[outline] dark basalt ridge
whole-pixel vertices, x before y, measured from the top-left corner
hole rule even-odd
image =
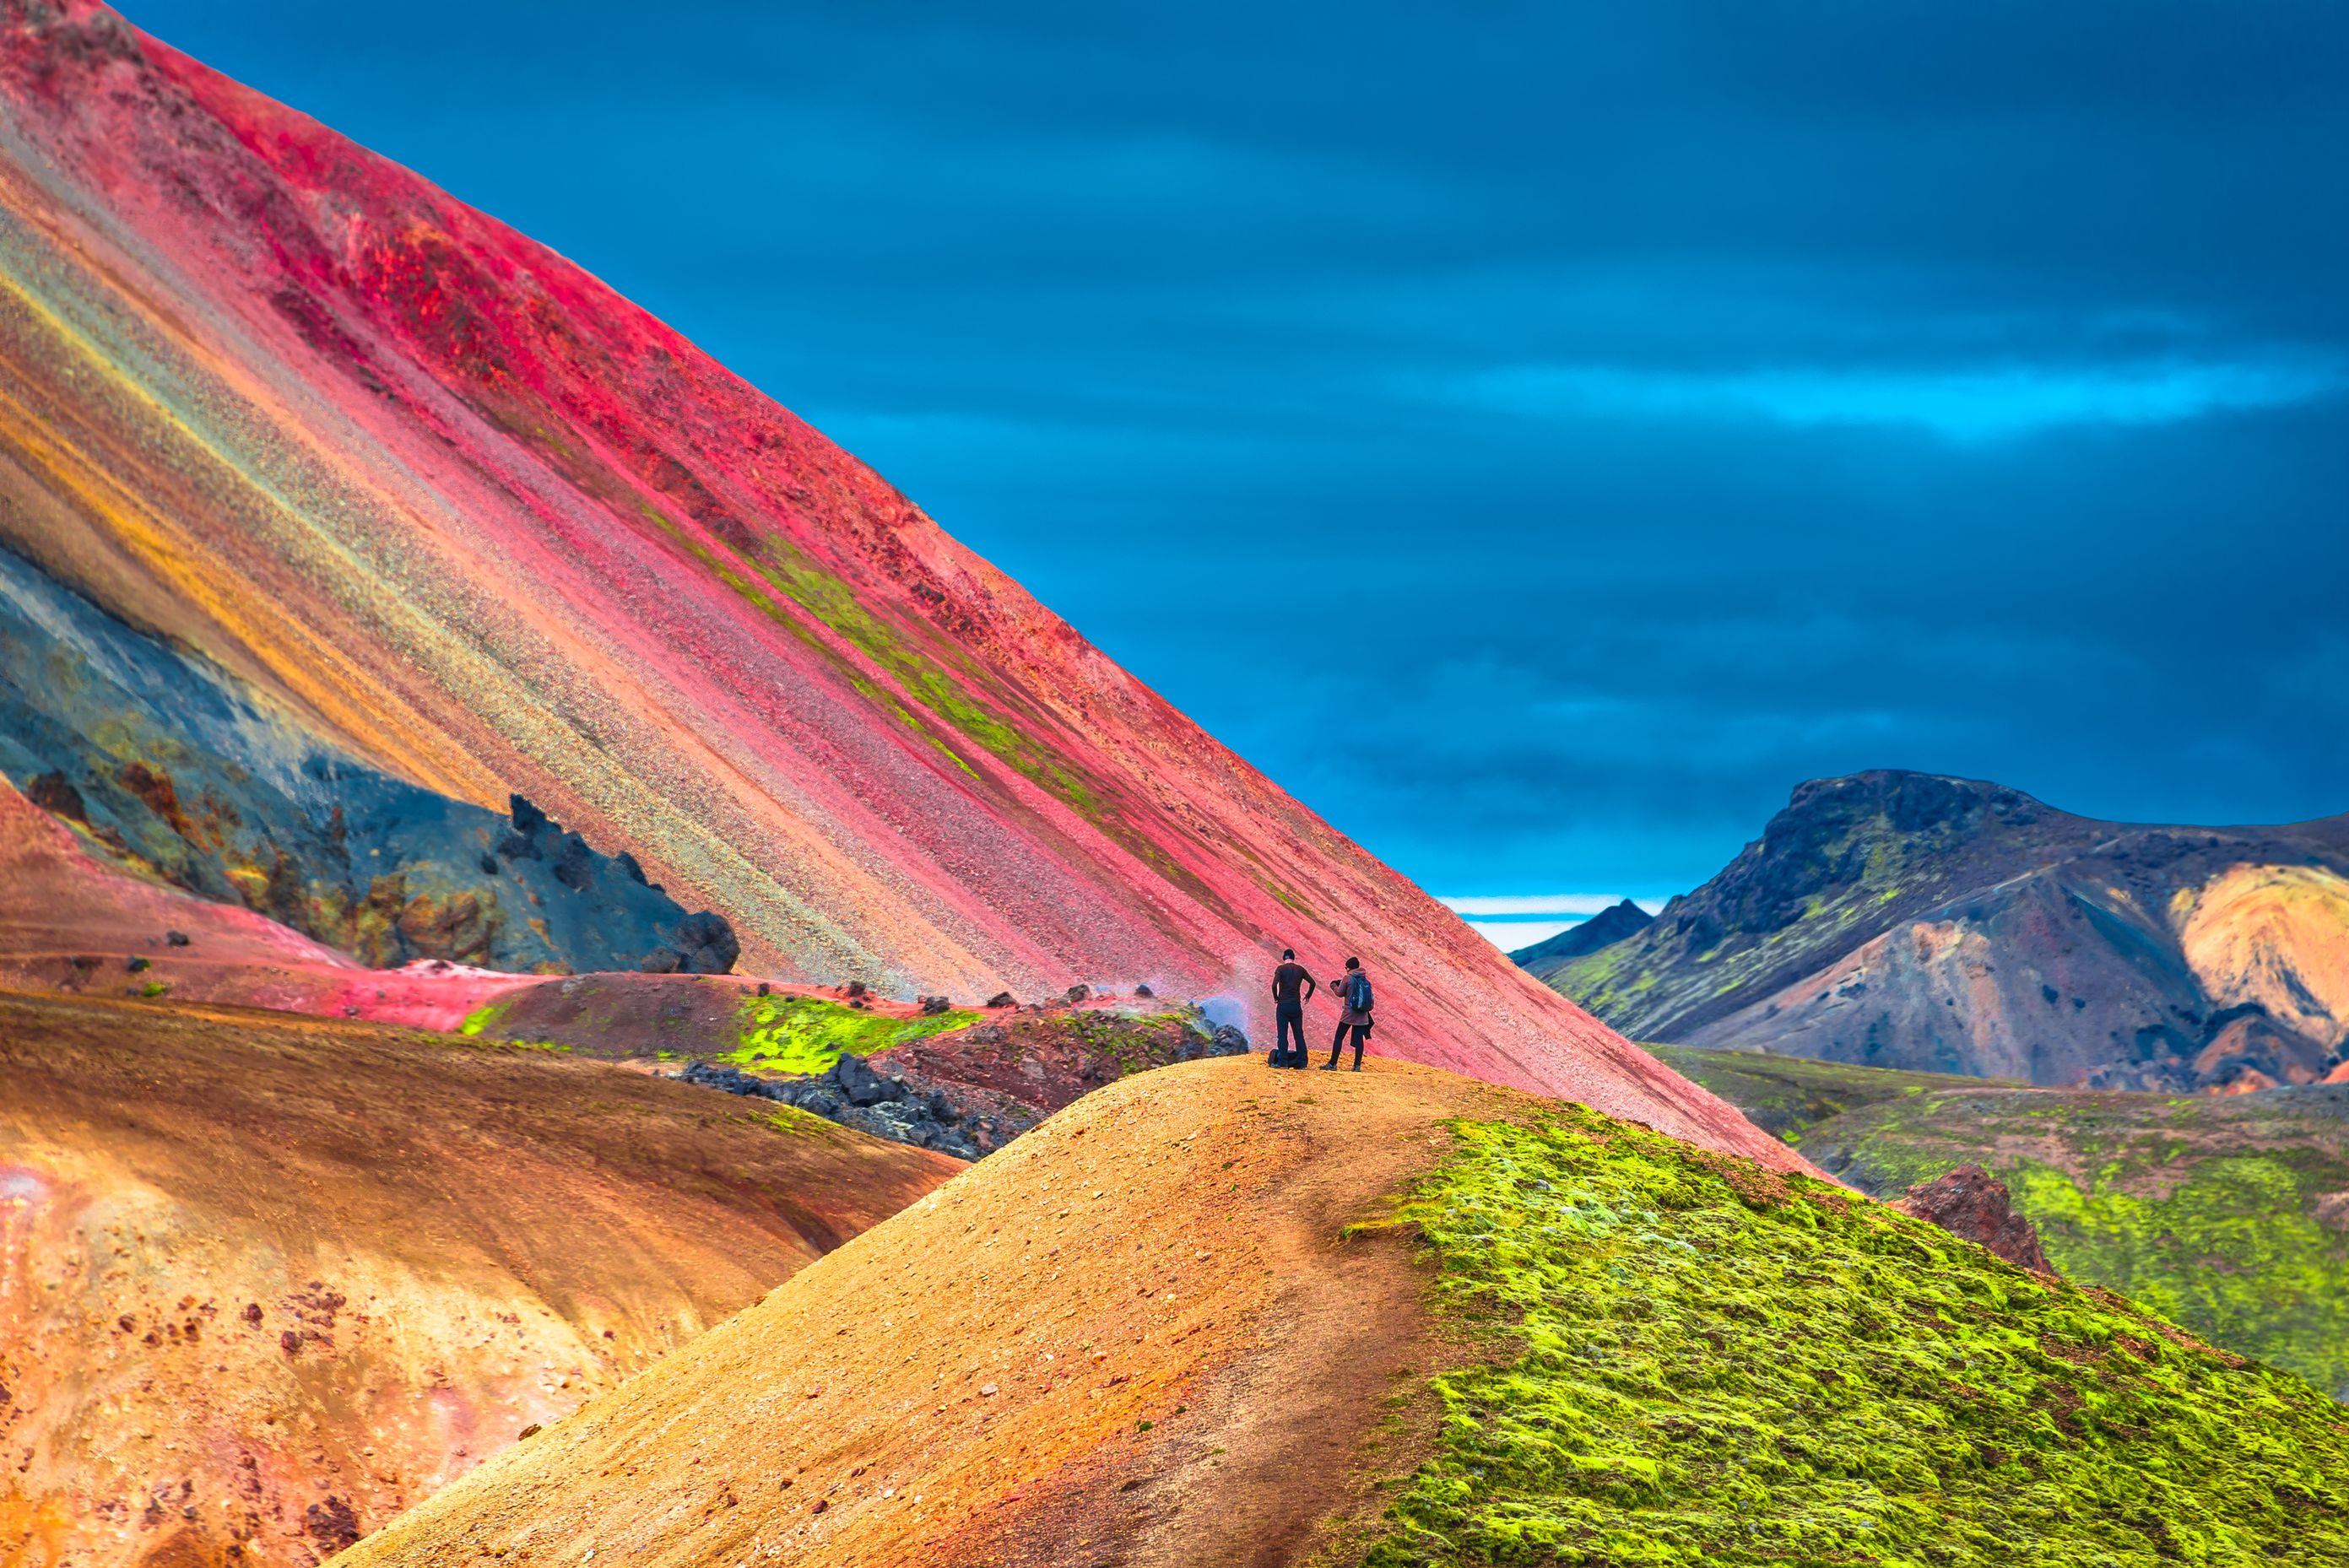
[[[561,973],[640,968],[714,975],[730,971],[740,948],[722,916],[688,912],[648,879],[631,854],[605,855],[517,793],[506,816],[420,788],[315,742],[301,725],[226,672],[114,618],[15,555],[0,550],[0,773],[72,830],[92,854],[212,901],[246,906],[378,968],[431,959],[515,972]]]

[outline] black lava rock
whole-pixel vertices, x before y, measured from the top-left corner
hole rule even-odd
[[[833,1120],[839,1120],[850,1106],[847,1100],[830,1088],[828,1083],[820,1082],[813,1086],[801,1089],[788,1098],[788,1101],[797,1108]]]
[[[780,1084],[752,1077],[733,1067],[694,1061],[688,1063],[680,1075],[681,1081],[720,1089],[740,1096],[754,1096],[781,1099],[780,1093],[770,1092],[781,1088]]]
[[[112,617],[16,555],[0,557],[0,749],[25,796],[54,817],[84,821],[139,873],[212,901],[251,908],[380,969],[437,959],[523,974],[631,969],[657,945],[697,972],[724,969],[728,944],[713,930],[682,942],[675,929],[692,912],[647,882],[643,864],[568,841],[565,829],[525,795],[509,796],[506,816],[422,789],[317,743],[297,725],[253,703],[243,682]],[[140,757],[115,757],[97,738],[117,723],[140,737]],[[191,833],[181,806],[204,824]]]
[[[885,1081],[879,1077],[861,1057],[851,1054],[841,1057],[831,1070],[833,1077],[852,1105],[869,1106],[892,1098]]]
[[[843,1055],[823,1076],[782,1079],[760,1079],[733,1068],[697,1062],[689,1064],[680,1076],[683,1081],[735,1094],[776,1101],[873,1135],[973,1161],[985,1152],[980,1137],[993,1142],[997,1130],[991,1122],[968,1128],[946,1095],[935,1089],[923,1093],[910,1089],[902,1078],[878,1075],[862,1057]]]
[[[534,837],[539,829],[549,825],[550,820],[543,811],[525,797],[517,793],[510,795],[510,814],[514,831],[527,839]]]
[[[714,975],[730,974],[740,954],[740,943],[724,917],[707,911],[691,913],[678,923],[675,937],[682,957],[682,967],[687,973]]]
[[[1177,1059],[1185,1062],[1211,1057],[1250,1054],[1251,1046],[1244,1032],[1230,1025],[1220,1025],[1208,1033],[1191,1033],[1177,1052]]]
[[[550,869],[556,880],[574,892],[585,892],[593,880],[593,855],[587,844],[578,833],[565,833],[558,841]]]

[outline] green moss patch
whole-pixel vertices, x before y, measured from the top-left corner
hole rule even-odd
[[[1804,1177],[1781,1177],[1569,1106],[1533,1125],[1457,1122],[1455,1152],[1399,1204],[1393,1222],[1416,1225],[1439,1259],[1436,1309],[1496,1337],[1497,1357],[1435,1380],[1444,1414],[1432,1459],[1399,1483],[1374,1563],[1789,1563],[2136,1565],[2349,1561],[2349,1413],[2288,1374],[2215,1350],[2119,1298],[2028,1274],[1937,1229]]]
[[[747,1068],[797,1074],[823,1073],[843,1055],[866,1055],[915,1040],[968,1026],[979,1020],[980,1014],[964,1009],[907,1019],[883,1016],[818,997],[745,995],[737,1012],[740,1046],[720,1059]]]
[[[490,1003],[475,1010],[464,1017],[459,1025],[458,1033],[468,1037],[479,1037],[497,1025],[512,1007],[512,1002],[509,1000]]]
[[[2297,1091],[2222,1098],[2050,1089],[1715,1049],[1650,1046],[1661,1060],[1743,1109],[1751,1119],[1863,1190],[1889,1198],[1966,1163],[1979,1163],[2010,1186],[2017,1210],[2034,1222],[2054,1266],[2072,1280],[2115,1289],[2222,1346],[2269,1360],[2340,1398],[2349,1398],[2349,1241],[2333,1195],[2349,1191],[2349,1124]]]
[[[789,1106],[777,1106],[772,1109],[753,1113],[753,1119],[779,1132],[795,1139],[823,1142],[839,1142],[843,1130],[834,1123],[818,1115]]]

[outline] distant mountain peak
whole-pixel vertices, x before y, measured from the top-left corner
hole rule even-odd
[[[1546,976],[1568,962],[1633,935],[1650,924],[1655,917],[1628,897],[1607,909],[1538,943],[1510,953],[1511,960],[1537,976]]]
[[[2205,828],[2119,824],[2072,815],[1997,783],[1882,769],[1805,783],[1728,866],[1628,940],[1534,968],[1549,983],[1638,1039],[1756,1049],[1873,1066],[2023,1078],[2040,1084],[2158,1088],[2249,1088],[2349,1073],[2349,839],[2341,818],[2281,828]]]
[[[2021,791],[1989,782],[1899,769],[1879,769],[1800,783],[1755,840],[1712,882],[1669,903],[1662,916],[1702,951],[1740,936],[1760,938],[1817,913],[1824,905],[1863,895],[1870,910],[1930,897],[1991,871],[2011,875],[2043,859],[2050,842],[2086,844],[2109,828],[2053,810]]]
[[[1992,782],[1904,769],[1873,769],[1849,775],[1806,780],[1794,788],[1787,805],[1772,822],[1818,818],[1854,821],[1880,816],[1899,832],[1920,832],[1937,827],[1974,828],[1994,823],[2026,827],[2046,816],[2064,816],[2025,793]]]

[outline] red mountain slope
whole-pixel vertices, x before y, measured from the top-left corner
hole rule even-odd
[[[1695,1138],[1784,1161],[1784,1150],[1514,968],[1456,920],[1225,750],[854,459],[578,268],[342,138],[150,39],[91,0],[0,0],[0,538],[129,619],[171,635],[291,702],[329,739],[417,782],[494,807],[516,788],[599,844],[631,847],[657,879],[731,917],[753,969],[973,996],[1145,979],[1179,995],[1256,994],[1268,953],[1288,941],[1321,966],[1360,952],[1378,976],[1385,1050],[1599,1105]]]

